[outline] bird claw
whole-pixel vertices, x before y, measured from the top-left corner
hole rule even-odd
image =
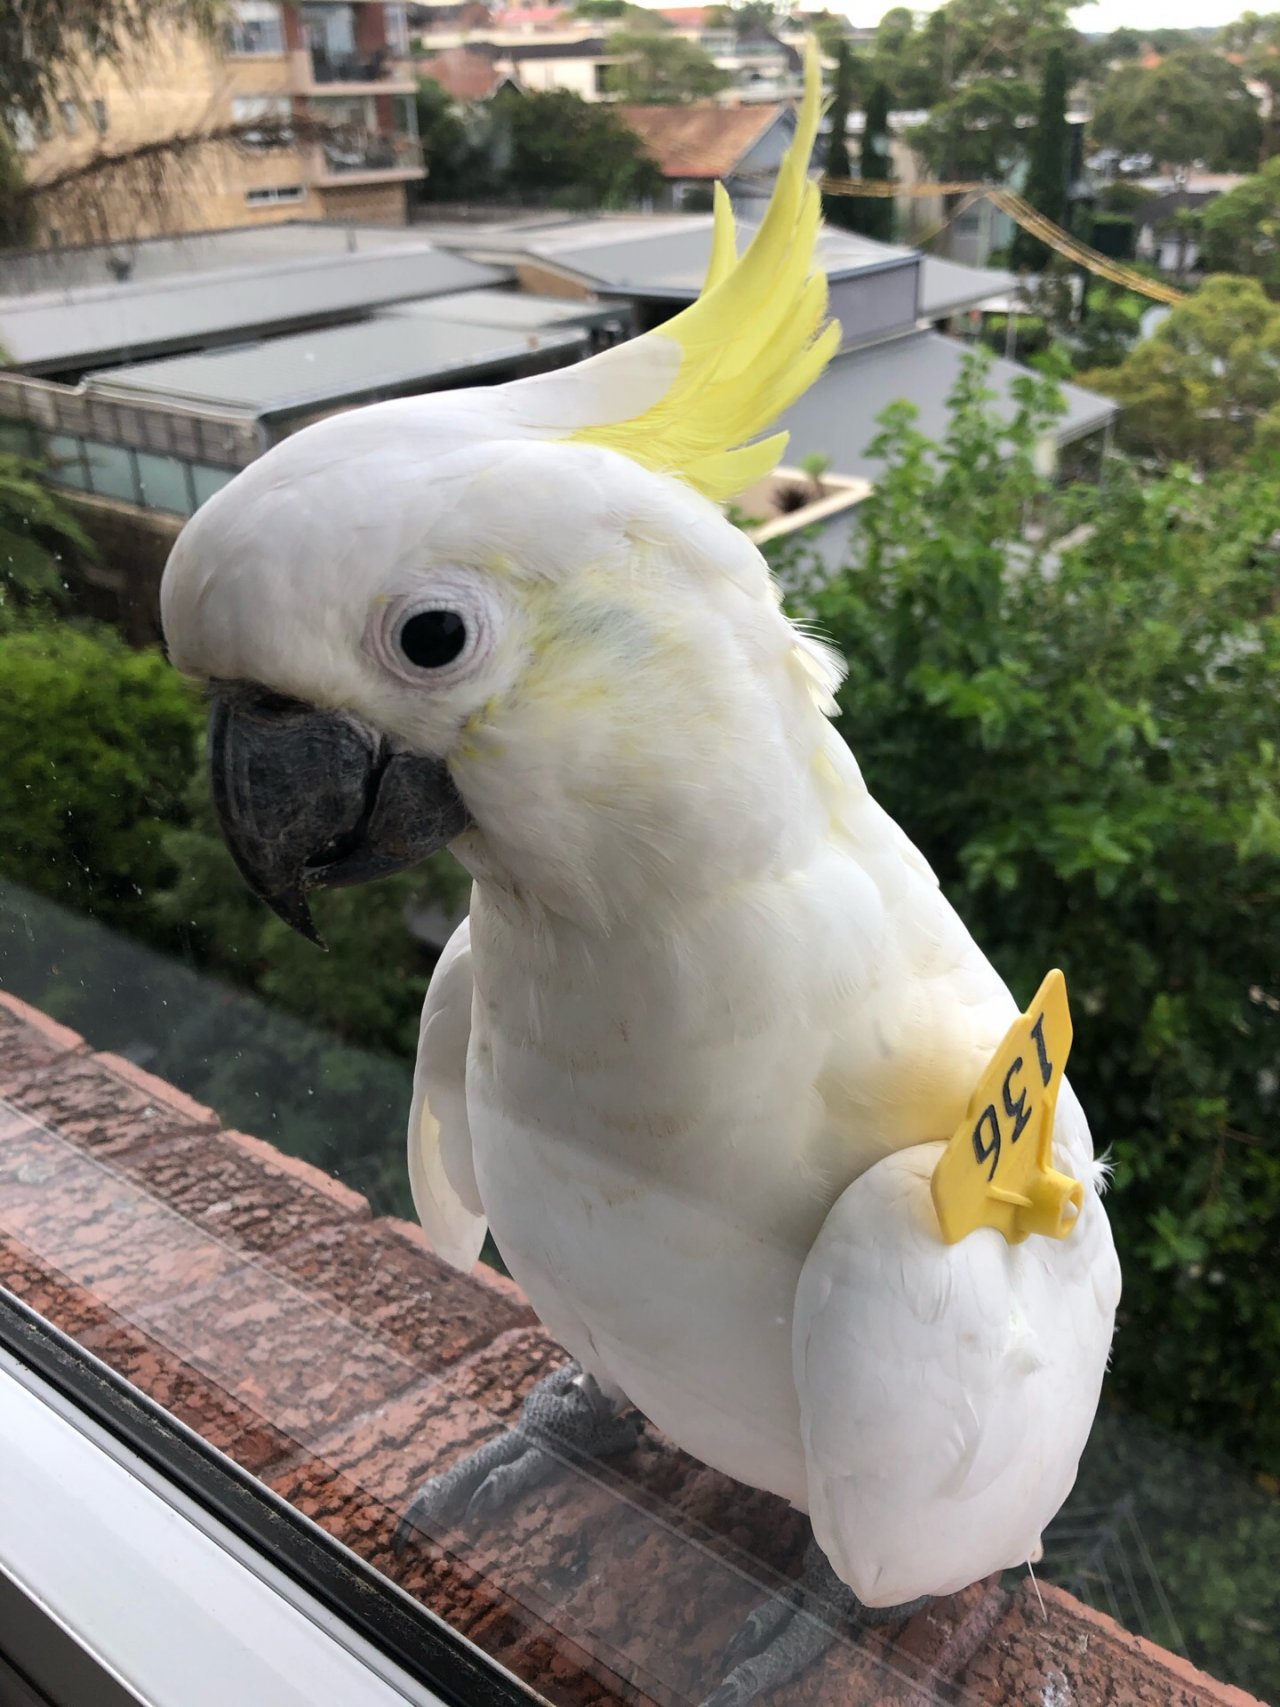
[[[413,1542],[433,1537],[461,1520],[469,1529],[481,1525],[526,1492],[551,1477],[562,1462],[613,1456],[633,1448],[639,1436],[639,1419],[616,1412],[592,1378],[572,1362],[540,1381],[526,1396],[516,1426],[424,1484],[400,1518],[393,1536],[393,1550],[399,1557]]]
[[[927,1603],[927,1598],[894,1608],[867,1609],[835,1574],[815,1539],[807,1549],[800,1577],[755,1608],[728,1644],[724,1660],[732,1667],[701,1707],[742,1707],[762,1693],[774,1690],[800,1673],[829,1647],[845,1621],[864,1626],[905,1618]]]

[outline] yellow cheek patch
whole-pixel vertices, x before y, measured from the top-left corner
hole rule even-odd
[[[945,1243],[956,1243],[980,1226],[993,1227],[1013,1245],[1036,1233],[1061,1240],[1070,1234],[1085,1200],[1083,1184],[1053,1168],[1053,1130],[1057,1100],[1073,1035],[1064,976],[1058,969],[1048,973],[1032,1003],[1009,1030],[970,1100],[966,1113],[932,1174],[931,1191]]]

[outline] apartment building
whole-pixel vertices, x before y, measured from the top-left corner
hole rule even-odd
[[[49,243],[235,227],[298,218],[404,223],[407,186],[424,175],[404,7],[375,0],[232,0],[216,34],[165,28],[120,64],[101,60],[89,66],[42,131],[27,125],[17,137],[29,180],[40,181],[101,151],[121,154],[160,138],[264,121],[260,145],[250,131],[239,146],[205,150],[184,169],[178,187],[153,205],[105,205],[106,231],[59,230],[57,204],[46,210],[42,238]],[[291,141],[288,126],[293,119],[313,121]]]

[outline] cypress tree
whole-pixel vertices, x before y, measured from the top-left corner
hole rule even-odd
[[[846,140],[847,121],[853,97],[853,68],[848,43],[842,39],[837,45],[837,66],[833,98],[828,117],[830,130],[825,163],[825,176],[834,179],[850,179],[852,174]],[[853,198],[841,195],[823,195],[823,215],[830,224],[848,229],[858,229],[855,219],[858,202]]]
[[[890,181],[892,177],[889,136],[889,92],[883,81],[876,81],[866,102],[860,158],[860,177],[864,180]],[[894,229],[894,203],[891,197],[867,197],[854,200],[856,216],[850,228],[879,241],[891,241]]]
[[[1060,46],[1055,46],[1047,53],[1036,125],[1031,147],[1025,197],[1042,215],[1060,225],[1064,224],[1067,213],[1069,133],[1066,117],[1067,77],[1064,52]],[[1012,242],[1011,261],[1018,270],[1042,268],[1051,253],[1043,243],[1019,227]]]

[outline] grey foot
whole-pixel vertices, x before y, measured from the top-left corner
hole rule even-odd
[[[530,1389],[514,1427],[424,1484],[400,1519],[392,1541],[397,1555],[414,1541],[429,1538],[460,1522],[470,1525],[491,1516],[552,1475],[559,1464],[616,1456],[631,1450],[639,1438],[640,1420],[634,1413],[620,1414],[596,1383],[577,1363],[570,1363]]]
[[[815,1539],[810,1541],[798,1580],[763,1603],[750,1615],[729,1645],[725,1658],[732,1668],[702,1707],[739,1707],[791,1680],[825,1652],[846,1624],[864,1627],[906,1617],[928,1603],[928,1597],[894,1608],[866,1608],[835,1573]]]

